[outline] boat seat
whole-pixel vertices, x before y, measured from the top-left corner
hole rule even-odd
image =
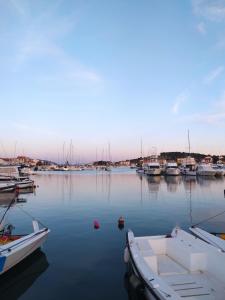
[[[154,256],[155,254],[147,239],[138,239],[137,242],[137,246],[140,251],[141,255],[144,257],[150,256]]]
[[[207,258],[206,253],[202,252],[201,252],[197,249],[193,248],[191,244],[187,243],[184,242],[186,241],[175,239],[168,240],[167,243],[167,255],[183,266],[191,272],[201,271],[205,271],[206,270],[207,262]]]
[[[152,270],[154,272],[157,274],[158,274],[158,270],[157,257],[154,252],[151,246],[148,241],[148,239],[137,239],[137,246],[140,251],[141,256],[143,257],[145,262]]]
[[[188,272],[189,271],[176,262],[171,258],[167,255],[159,255],[157,256],[158,266],[158,274],[163,276],[166,275],[170,275],[187,274]]]

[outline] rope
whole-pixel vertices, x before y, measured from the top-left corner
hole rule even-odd
[[[223,212],[219,213],[218,214],[203,220],[199,222],[194,225],[190,226],[192,227],[194,227],[198,226],[198,225],[203,223],[216,217],[221,215],[225,213],[225,209]]]
[[[18,208],[22,211],[33,220],[36,220],[39,224],[45,228],[48,228],[48,226],[47,226],[41,222],[41,221],[36,218],[34,218],[31,214],[26,211],[20,206],[15,206]]]

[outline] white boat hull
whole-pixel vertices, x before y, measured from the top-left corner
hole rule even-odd
[[[15,190],[16,186],[14,183],[0,183],[0,192],[11,192]]]
[[[34,182],[31,180],[27,181],[23,181],[16,183],[16,187],[21,189],[24,188],[32,188],[34,186]]]
[[[25,237],[0,247],[1,248],[0,263],[0,275],[4,273],[13,267],[36,250],[41,247],[47,238],[49,231],[48,229],[45,229],[26,236]]]
[[[161,175],[161,169],[157,168],[155,169],[148,169],[146,172],[147,175],[152,176],[157,176]]]
[[[211,299],[224,300],[225,290],[225,254],[211,245],[176,227],[170,235],[162,236],[155,236],[135,237],[130,230],[127,235],[127,246],[124,255],[125,262],[131,263],[132,268],[135,274],[140,280],[144,288],[148,300],[161,300],[202,299],[206,300]]]
[[[176,176],[180,175],[180,170],[177,168],[167,168],[165,172],[165,175],[170,176]]]

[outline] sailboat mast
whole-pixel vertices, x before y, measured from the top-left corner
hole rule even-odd
[[[189,129],[188,130],[188,141],[189,153],[189,157],[190,155],[190,142]]]

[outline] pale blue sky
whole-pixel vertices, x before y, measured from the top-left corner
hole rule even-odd
[[[192,150],[197,152],[225,154],[225,0],[176,0],[170,1],[148,0],[139,1],[127,0],[110,1],[28,0],[0,0],[0,81],[1,117],[0,121],[1,135],[0,155],[12,155],[16,145],[16,154],[24,153],[31,156],[52,159],[62,156],[62,146],[65,141],[67,149],[72,138],[76,157],[87,161],[95,158],[97,147],[100,159],[110,141],[113,160],[140,155],[140,137],[143,141],[144,154],[151,153],[154,146],[159,151],[187,151],[187,129],[190,129]]]

